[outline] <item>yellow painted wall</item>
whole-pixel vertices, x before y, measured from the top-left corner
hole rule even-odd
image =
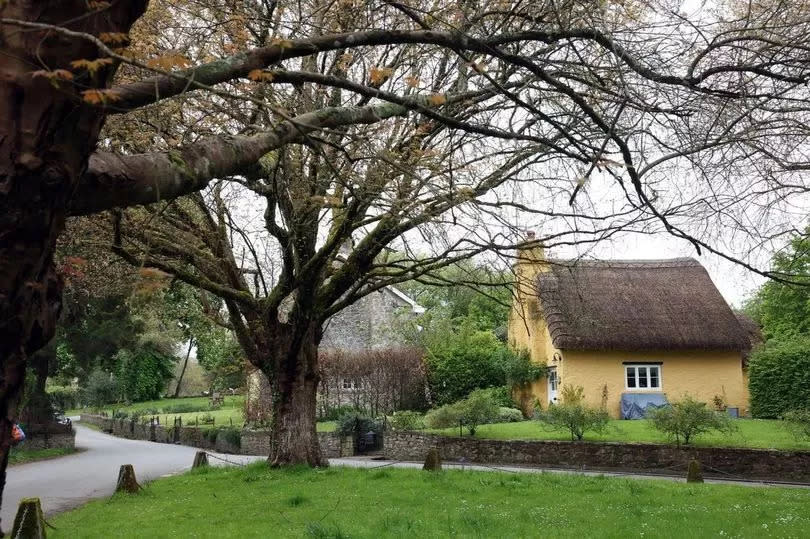
[[[623,362],[661,362],[661,390],[670,402],[679,400],[688,394],[700,401],[712,404],[715,395],[723,396],[728,407],[739,407],[741,415],[747,413],[748,403],[741,364],[740,352],[708,351],[615,352],[566,351],[563,356],[564,374],[561,381],[563,385],[583,386],[587,403],[593,406],[601,406],[603,389],[607,385],[607,408],[612,416],[619,417],[621,394],[626,391],[638,391],[625,389],[625,372]]]
[[[547,265],[536,262],[543,259],[542,249],[527,250],[519,255],[521,257],[515,266],[516,282],[514,293],[514,299],[508,323],[508,338],[510,346],[516,350],[528,350],[531,358],[536,363],[552,365],[552,359],[556,350],[553,345],[546,325],[541,315],[536,286],[536,278],[539,273],[547,270]],[[543,378],[525,389],[516,391],[515,397],[521,403],[524,413],[532,414],[535,398],[545,406],[548,401],[547,390],[547,380]],[[562,370],[558,366],[558,376],[562,376]]]

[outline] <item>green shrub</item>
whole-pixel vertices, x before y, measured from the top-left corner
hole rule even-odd
[[[79,390],[76,388],[68,386],[53,386],[47,392],[54,409],[63,412],[66,410],[78,407],[79,403]]]
[[[480,390],[486,392],[497,406],[504,407],[514,408],[517,404],[512,397],[511,387],[507,386],[497,386]]]
[[[532,362],[528,350],[522,350],[516,352],[512,351],[503,355],[502,364],[507,383],[511,386],[525,387],[543,377],[547,376],[548,369],[546,365]]]
[[[336,430],[340,435],[347,436],[352,436],[356,434],[364,434],[370,431],[378,432],[382,429],[379,422],[359,412],[351,412],[341,416],[338,420]]]
[[[455,403],[445,405],[427,412],[425,416],[425,423],[430,428],[436,429],[454,427],[459,426],[461,419],[461,414],[458,407]]]
[[[555,429],[564,429],[569,431],[572,440],[582,440],[585,433],[590,431],[598,433],[602,433],[607,429],[610,419],[608,412],[604,409],[587,406],[584,402],[584,392],[582,388],[565,385],[561,391],[561,404],[550,404],[546,410],[537,409],[535,416],[539,421]]]
[[[497,418],[498,422],[519,422],[524,420],[523,413],[518,409],[509,407],[505,407],[501,406],[499,409]]]
[[[114,410],[112,416],[113,419],[127,419],[131,416],[130,415],[127,411],[121,410]]]
[[[475,390],[465,399],[455,404],[459,408],[461,422],[468,431],[471,436],[475,435],[478,425],[489,423],[498,418],[499,408],[487,390]]]
[[[360,412],[355,406],[351,405],[342,405],[334,407],[327,407],[318,419],[325,421],[337,421],[341,416],[355,412]]]
[[[648,410],[647,416],[653,427],[675,441],[677,445],[690,443],[694,437],[707,432],[714,431],[729,433],[735,430],[731,418],[725,413],[715,411],[709,408],[706,403],[698,401],[690,396],[686,396],[681,401],[656,409]]]
[[[762,418],[779,418],[788,411],[805,408],[810,401],[810,338],[794,338],[781,341],[771,340],[764,346],[754,351],[749,364],[749,384],[752,416]]]
[[[810,439],[810,409],[808,408],[802,409],[792,410],[785,413],[783,417],[785,428],[799,440]]]
[[[404,410],[394,412],[390,418],[389,423],[391,429],[397,431],[409,431],[422,429],[425,425],[424,417],[421,413],[413,411]]]

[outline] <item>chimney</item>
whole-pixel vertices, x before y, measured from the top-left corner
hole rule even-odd
[[[526,240],[517,248],[517,263],[520,265],[527,265],[536,266],[535,270],[539,271],[546,259],[543,245],[537,239],[534,231],[530,230],[526,232]]]

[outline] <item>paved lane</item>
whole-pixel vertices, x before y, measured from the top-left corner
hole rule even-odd
[[[73,508],[91,499],[108,496],[113,493],[119,468],[123,464],[133,464],[139,482],[143,482],[190,468],[195,454],[199,449],[191,447],[117,438],[75,423],[76,435],[76,447],[82,451],[69,456],[14,466],[8,468],[6,485],[1,512],[3,529],[8,529],[12,523],[20,499],[28,497],[40,497],[46,515]],[[229,455],[220,455],[230,461],[246,462],[263,458]],[[215,459],[209,459],[213,465],[225,464]]]

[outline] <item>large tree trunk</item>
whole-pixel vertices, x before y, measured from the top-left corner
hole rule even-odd
[[[14,24],[0,24],[0,375],[0,502],[2,498],[11,432],[24,379],[27,356],[43,346],[52,336],[61,305],[61,284],[53,263],[55,242],[63,227],[69,201],[93,151],[105,116],[104,109],[90,106],[81,99],[80,90],[106,86],[115,71],[115,65],[102,66],[95,74],[73,68],[71,61],[82,59],[92,60],[100,56],[96,46],[87,40],[62,34],[57,31],[27,28]],[[66,0],[59,2],[10,0],[0,3],[0,18],[56,25],[69,21],[65,28],[98,36],[102,32],[126,32],[147,6],[146,0],[116,2],[97,12],[92,12],[85,0]],[[51,78],[47,75],[58,69],[75,72],[72,81]]]
[[[270,464],[274,466],[305,464],[312,466],[328,466],[328,461],[322,458],[316,431],[316,396],[319,383],[318,362],[318,348],[322,331],[320,325],[303,323],[296,327],[286,324],[279,324],[271,332],[274,336],[272,350],[278,354],[271,360],[275,367],[273,372],[267,373],[273,382],[273,399]]]

